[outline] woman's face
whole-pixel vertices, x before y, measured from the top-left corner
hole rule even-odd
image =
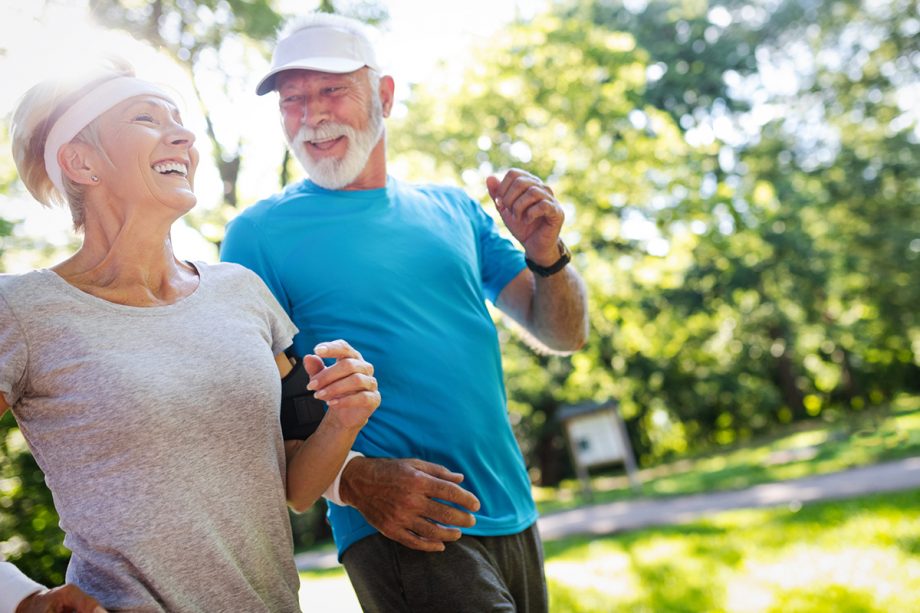
[[[195,136],[183,126],[178,110],[170,100],[151,95],[143,95],[126,100],[100,116],[99,137],[109,161],[101,163],[97,174],[101,184],[123,203],[139,203],[156,202],[183,213],[191,209],[197,201],[193,189],[193,180],[199,157],[197,150],[194,146]]]

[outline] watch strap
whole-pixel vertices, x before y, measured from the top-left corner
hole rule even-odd
[[[561,239],[557,243],[559,251],[559,260],[548,266],[542,266],[534,262],[525,256],[525,263],[530,270],[541,276],[546,277],[553,275],[563,269],[571,260],[571,252]]]

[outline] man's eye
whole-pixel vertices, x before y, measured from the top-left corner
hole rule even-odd
[[[335,94],[340,93],[345,90],[345,87],[341,86],[332,86],[334,87],[329,87],[325,89],[326,93],[329,94]]]

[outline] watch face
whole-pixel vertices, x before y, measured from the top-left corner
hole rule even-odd
[[[571,253],[569,249],[565,243],[560,239],[558,244],[561,257],[571,258]]]

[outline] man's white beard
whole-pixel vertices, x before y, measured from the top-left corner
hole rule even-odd
[[[288,138],[288,143],[291,151],[314,183],[328,190],[339,190],[354,182],[366,166],[370,155],[382,135],[384,126],[382,107],[379,97],[375,95],[370,110],[367,128],[359,131],[345,124],[337,123],[325,123],[314,129],[302,126],[293,139]],[[341,136],[347,137],[347,149],[342,159],[330,158],[313,159],[306,149],[306,142],[337,138]]]

